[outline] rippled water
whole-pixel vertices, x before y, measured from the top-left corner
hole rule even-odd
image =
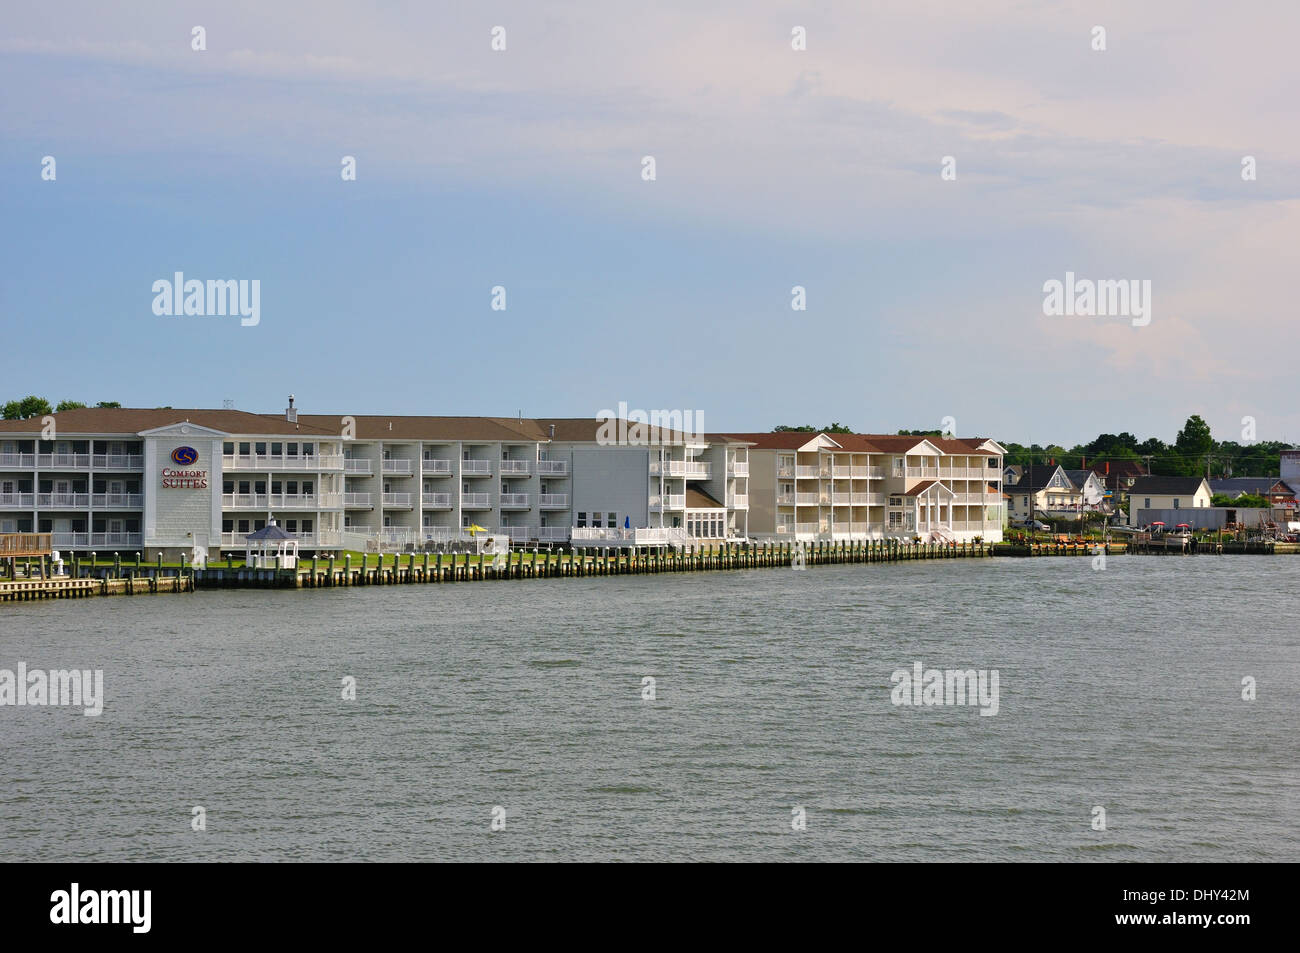
[[[0,855],[7,860],[546,860],[1300,860],[1300,772],[1296,767],[1300,665],[1296,586],[1300,558],[1114,557],[1100,573],[1085,559],[998,560],[298,592],[225,592],[0,605],[0,668],[103,668],[107,701],[99,718],[64,709],[0,707]],[[977,708],[894,707],[889,675],[919,659],[928,667],[999,670],[1000,713],[980,718]],[[207,831],[190,830],[194,805],[207,809]],[[1241,678],[1257,678],[1258,699],[1242,701]],[[1093,806],[1106,807],[1108,830],[1091,830]],[[357,700],[341,699],[342,677],[356,677]],[[656,701],[641,699],[643,676],[656,679]],[[807,830],[791,830],[792,808],[806,810]],[[494,806],[505,808],[506,830],[490,830]]]

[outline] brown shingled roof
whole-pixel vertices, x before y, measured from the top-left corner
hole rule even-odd
[[[687,509],[725,509],[725,505],[705,492],[695,487],[688,485],[685,494],[685,505]]]
[[[249,434],[315,436],[337,435],[337,430],[329,431],[302,422],[296,427],[281,415],[264,415],[235,410],[114,408],[82,408],[53,414],[57,432],[60,436],[113,434],[134,434],[178,423],[186,422],[232,434]],[[38,436],[43,428],[40,417],[23,420],[0,420],[0,433],[17,433]]]

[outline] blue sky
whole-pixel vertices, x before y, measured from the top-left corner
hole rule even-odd
[[[937,427],[951,414],[961,433],[1070,444],[1109,430],[1172,438],[1188,413],[1201,413],[1223,439],[1237,439],[1242,415],[1256,417],[1260,439],[1300,439],[1292,354],[1300,342],[1288,289],[1297,270],[1297,71],[1288,42],[1300,20],[1294,4],[1256,3],[1229,11],[1208,3],[822,3],[527,4],[290,4],[146,2],[120,9],[65,2],[9,13],[0,52],[1,347],[6,354],[4,394],[161,405],[280,410],[291,391],[306,412],[592,416],[607,406],[696,409],[711,430],[766,430],[778,423],[845,423],[866,431]],[[1043,283],[1069,271],[1092,278],[1152,280],[1152,323],[1042,314]],[[180,269],[187,277],[260,279],[262,321],[153,315],[151,283]],[[791,26],[807,27],[808,50],[790,50]],[[341,156],[357,157],[357,181],[339,178]],[[790,310],[792,286],[807,288],[808,311]],[[490,310],[492,286],[507,288],[507,311]],[[507,50],[490,50],[490,29],[506,26]],[[1256,156],[1258,180],[1241,180],[1242,156]],[[657,181],[641,180],[641,156],[656,157]],[[942,156],[956,157],[957,180],[939,178]],[[1106,26],[1107,50],[1091,49],[1092,26]],[[191,50],[192,26],[205,26],[207,50]],[[41,181],[44,155],[56,157],[57,180]]]

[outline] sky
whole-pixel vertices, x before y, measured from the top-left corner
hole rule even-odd
[[[694,410],[710,432],[838,422],[866,432],[940,428],[952,416],[959,434],[1069,446],[1108,431],[1173,439],[1189,414],[1201,414],[1219,439],[1239,440],[1247,416],[1262,440],[1300,440],[1294,283],[1300,272],[1300,71],[1294,52],[1300,5],[1286,2],[710,2],[703,0],[450,3],[51,2],[7,9],[0,39],[0,398],[23,396],[279,412],[292,392],[303,412],[593,417],[606,408]],[[259,281],[261,318],[154,314],[154,281],[185,278]],[[1151,282],[1149,324],[1121,316],[1044,314],[1045,282],[1077,278]],[[343,156],[355,158],[355,180],[342,177]],[[794,287],[805,288],[806,310],[793,310]],[[495,287],[505,288],[505,310],[492,309]]]

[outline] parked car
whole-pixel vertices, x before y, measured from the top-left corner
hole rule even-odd
[[[1026,519],[1017,523],[1017,527],[1033,531],[1041,531],[1045,532],[1050,530],[1050,527],[1042,521]]]

